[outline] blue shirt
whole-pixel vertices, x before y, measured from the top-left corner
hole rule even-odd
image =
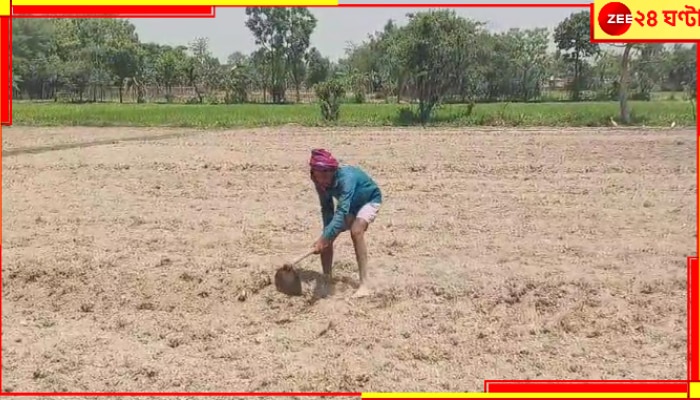
[[[326,240],[332,240],[345,229],[345,218],[348,214],[355,215],[365,205],[369,203],[382,203],[381,191],[373,179],[357,166],[341,166],[335,173],[332,184],[323,193],[317,189],[320,201],[324,228],[322,235]],[[338,201],[337,207],[334,211],[333,197]]]

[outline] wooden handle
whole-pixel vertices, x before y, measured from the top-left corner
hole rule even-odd
[[[308,251],[308,252],[301,256],[291,263],[292,265],[296,265],[297,264],[306,258],[313,254],[314,254],[314,249]]]

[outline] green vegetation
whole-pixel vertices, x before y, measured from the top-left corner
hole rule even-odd
[[[59,126],[113,126],[222,128],[268,126],[295,124],[306,126],[322,126],[327,124],[318,111],[318,106],[311,104],[277,105],[248,104],[236,105],[174,105],[140,104],[74,104],[19,102],[14,104],[14,123],[18,125]],[[618,113],[618,104],[611,102],[589,102],[585,103],[497,103],[476,105],[469,114],[469,105],[448,105],[439,108],[431,124],[443,126],[609,126],[611,118]],[[345,126],[396,126],[411,125],[413,120],[401,120],[403,107],[395,104],[344,104],[337,124]],[[689,104],[681,101],[659,101],[655,102],[633,102],[633,123],[668,127],[674,122],[680,126],[694,125],[694,116]]]
[[[327,81],[321,82],[315,85],[315,91],[321,107],[321,115],[325,121],[339,121],[340,109],[345,93],[345,88],[342,82],[341,82],[336,79],[332,79]]]
[[[16,19],[13,23],[13,95],[16,100],[53,100],[53,104],[35,104],[17,101],[12,108],[15,124],[60,125],[219,126],[223,127],[294,123],[305,125],[337,124],[370,126],[389,125],[549,125],[596,126],[617,124],[690,125],[695,123],[696,45],[623,44],[604,47],[590,42],[590,12],[574,12],[552,31],[542,28],[495,33],[487,31],[485,22],[464,18],[449,9],[431,10],[408,14],[408,22],[401,27],[391,21],[363,42],[348,47],[344,58],[333,62],[311,46],[310,38],[318,21],[309,8],[246,8],[246,25],[259,48],[250,54],[232,53],[224,63],[212,55],[207,38],[195,38],[186,46],[175,47],[141,42],[132,23],[122,19]],[[557,51],[547,50],[552,42]]]

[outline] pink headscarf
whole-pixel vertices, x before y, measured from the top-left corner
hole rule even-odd
[[[338,161],[334,158],[330,152],[324,149],[313,149],[311,152],[311,157],[309,163],[311,169],[322,171],[332,170],[337,169],[339,165]]]

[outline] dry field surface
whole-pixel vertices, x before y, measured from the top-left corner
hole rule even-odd
[[[436,130],[402,129],[371,130],[286,128],[199,132],[140,141],[109,140],[158,135],[158,130],[118,129],[34,129],[14,127],[3,131],[3,150],[24,149],[3,155],[2,372],[4,390],[31,391],[481,391],[483,379],[685,379],[686,373],[686,256],[696,254],[695,132],[691,130]],[[321,299],[315,290],[320,264],[316,257],[303,261],[305,296],[290,298],[276,292],[270,280],[275,268],[307,250],[322,228],[319,207],[306,168],[310,147],[326,146],[346,162],[360,164],[381,183],[386,202],[368,234],[371,273],[377,290],[369,299],[350,299],[358,277],[351,242],[346,233],[337,242],[334,293]],[[95,146],[26,153],[28,148],[107,139]]]

